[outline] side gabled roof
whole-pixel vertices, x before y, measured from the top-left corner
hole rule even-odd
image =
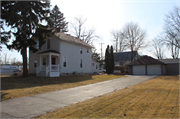
[[[180,59],[160,59],[158,60],[164,63],[167,64],[180,63]]]
[[[131,61],[131,51],[129,52],[118,52],[114,53],[114,62],[125,61]],[[133,51],[133,55],[134,57],[138,54],[137,51]]]
[[[92,46],[77,38],[68,34],[62,33],[64,32],[58,32],[60,33],[55,33],[55,36],[64,41],[65,41],[79,45],[81,45],[85,47],[92,48]]]
[[[141,56],[141,58],[135,61],[130,63],[131,64],[126,64],[129,65],[145,65],[158,64],[166,64],[162,62],[149,56]]]

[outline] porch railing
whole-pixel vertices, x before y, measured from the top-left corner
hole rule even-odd
[[[51,72],[59,72],[59,65],[51,65]]]
[[[47,76],[50,70],[49,69],[49,65],[48,65],[45,70],[46,74],[46,76]]]

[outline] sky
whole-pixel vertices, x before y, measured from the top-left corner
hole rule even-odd
[[[110,33],[112,30],[120,30],[127,23],[132,21],[139,24],[142,29],[146,30],[147,34],[145,41],[149,41],[151,43],[152,39],[162,32],[163,31],[163,27],[165,14],[166,14],[170,11],[172,11],[174,6],[180,6],[180,0],[51,0],[51,10],[57,4],[59,8],[62,13],[64,13],[65,20],[69,23],[68,28],[70,32],[72,30],[70,24],[74,22],[74,17],[83,16],[83,18],[87,18],[87,21],[85,23],[86,28],[92,28],[92,27],[96,29],[96,34],[100,37],[98,40],[94,41],[94,45],[97,50],[98,53],[102,52],[100,51],[101,47],[100,43],[104,43],[102,47],[103,51],[103,56],[107,45],[113,45],[112,40],[113,40]],[[3,47],[1,57],[3,57],[3,54],[7,52],[9,56],[13,58],[16,57],[16,59],[21,60],[22,60],[22,56],[18,52],[14,50],[9,52],[5,45]],[[155,57],[153,53],[153,48],[148,46],[145,49],[139,50],[139,54],[142,55],[147,55],[151,56],[155,58]],[[165,51],[165,58],[171,58],[170,52],[166,48]]]

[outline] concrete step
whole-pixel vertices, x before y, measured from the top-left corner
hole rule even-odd
[[[40,77],[46,77],[46,72],[44,71],[40,71],[37,76]]]

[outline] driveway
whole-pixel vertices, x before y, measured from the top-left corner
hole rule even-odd
[[[111,92],[115,90],[122,89],[126,87],[130,86],[146,81],[155,77],[157,76],[149,76],[145,75],[147,76],[129,76],[111,80],[106,81],[88,85],[73,88],[62,90],[46,93],[32,96],[19,98],[10,100],[4,101],[1,102],[1,112],[2,118],[4,117],[24,118],[36,116],[41,115],[47,112],[55,110],[62,107],[66,106],[83,101],[97,96],[105,94]]]

